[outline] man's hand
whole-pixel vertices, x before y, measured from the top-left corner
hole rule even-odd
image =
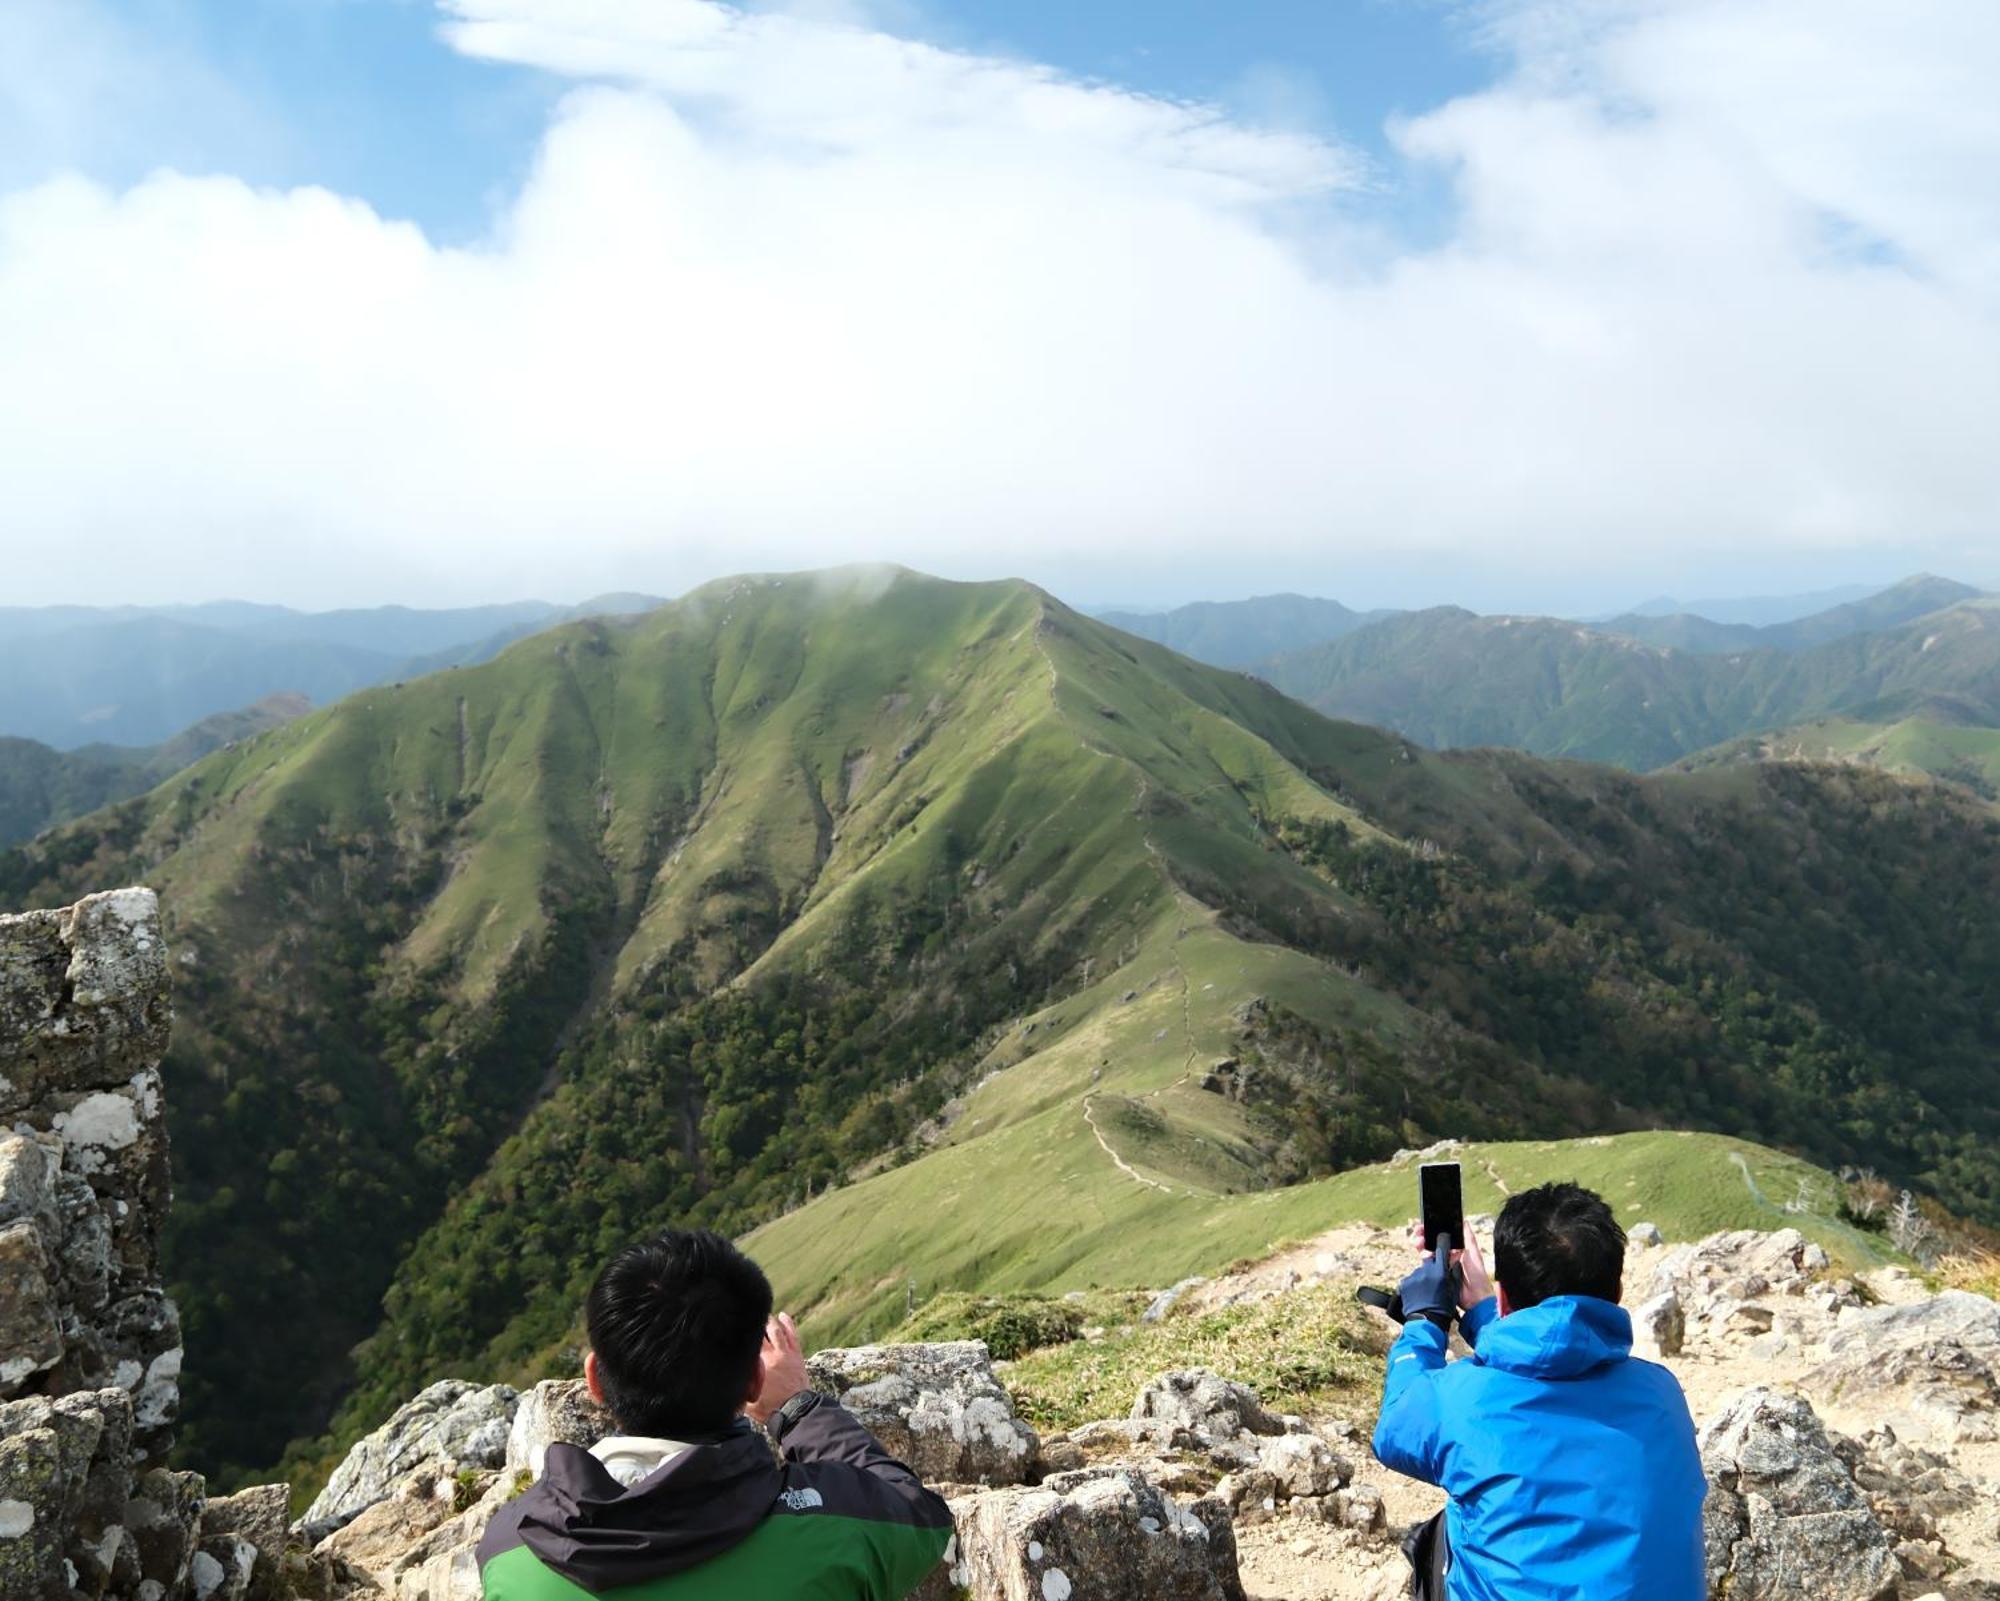
[[[1450,1235],[1441,1233],[1438,1237],[1439,1251],[1425,1253],[1419,1266],[1402,1280],[1400,1290],[1406,1320],[1421,1316],[1448,1332],[1456,1318],[1459,1286]]]
[[[1455,1253],[1460,1272],[1459,1308],[1463,1311],[1469,1311],[1475,1306],[1494,1295],[1495,1288],[1476,1235],[1469,1229],[1462,1249]]]
[[[1467,1311],[1495,1294],[1495,1287],[1476,1234],[1469,1227],[1463,1247],[1454,1249],[1452,1258],[1460,1273],[1458,1304],[1460,1311]],[[1423,1256],[1429,1256],[1422,1243],[1422,1224],[1414,1219],[1409,1224],[1407,1234],[1413,1249]]]
[[[801,1342],[793,1319],[787,1312],[768,1321],[759,1362],[759,1385],[744,1407],[744,1414],[764,1427],[786,1402],[810,1387]]]

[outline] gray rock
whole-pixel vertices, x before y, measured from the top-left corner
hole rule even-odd
[[[157,1065],[170,1019],[165,954],[151,891],[127,890],[89,898],[66,910],[0,917],[0,1173],[0,1397],[86,1393],[117,1385],[133,1396],[136,1446],[149,1461],[165,1455],[178,1405],[179,1321],[159,1282],[158,1239],[169,1196],[166,1135]]]
[[[1189,1291],[1206,1283],[1206,1278],[1191,1275],[1155,1296],[1141,1313],[1139,1321],[1143,1324],[1157,1323],[1165,1318]]]
[[[1627,1233],[1628,1246],[1640,1248],[1658,1248],[1664,1243],[1661,1231],[1655,1224],[1648,1222],[1638,1222]]]
[[[1760,1388],[1747,1391],[1701,1428],[1699,1447],[1712,1485],[1703,1516],[1711,1595],[1738,1601],[1883,1601],[1894,1594],[1900,1573],[1893,1540],[1828,1439],[1809,1403],[1800,1397]]]
[[[507,1472],[527,1472],[539,1478],[548,1445],[563,1441],[587,1448],[615,1430],[610,1415],[591,1398],[583,1380],[552,1380],[539,1383],[521,1396],[513,1416],[503,1459]]]
[[[57,1296],[49,1277],[49,1266],[38,1227],[32,1221],[22,1220],[0,1226],[0,1398],[11,1398],[58,1363],[65,1349],[59,1324]]]
[[[1632,1310],[1635,1349],[1640,1355],[1658,1360],[1680,1355],[1685,1337],[1685,1314],[1678,1294],[1670,1289],[1652,1297]]]
[[[156,1062],[164,1051],[171,1020],[165,946],[160,934],[157,902],[151,890],[132,888],[91,896],[66,909],[0,917],[0,1113],[9,1122],[53,1093],[115,1088],[129,1080],[137,1062]]]
[[[136,1540],[141,1584],[156,1583],[167,1598],[181,1598],[189,1584],[199,1536],[199,1526],[206,1490],[201,1475],[153,1469],[139,1477],[125,1512],[125,1523]]]
[[[1147,1383],[1136,1398],[1130,1416],[1135,1420],[1184,1429],[1204,1444],[1238,1440],[1243,1435],[1276,1436],[1286,1433],[1284,1422],[1268,1412],[1253,1389],[1202,1369],[1165,1372]]]
[[[1011,1397],[997,1379],[984,1342],[966,1341],[824,1350],[809,1358],[808,1367],[815,1388],[836,1395],[892,1454],[904,1461],[930,1482],[959,1484],[1009,1485],[1024,1482],[1039,1453],[1036,1433],[1016,1415]]]
[[[272,1596],[280,1583],[289,1521],[290,1486],[283,1483],[251,1487],[226,1497],[211,1498],[204,1504],[199,1529],[203,1549],[217,1555],[215,1544],[227,1535],[250,1546],[253,1566],[246,1593],[253,1598]]]
[[[509,1429],[520,1397],[507,1385],[480,1386],[461,1380],[443,1380],[429,1386],[350,1450],[304,1517],[302,1531],[311,1545],[390,1494],[399,1480],[422,1469],[458,1465],[498,1469],[505,1459]]]
[[[1185,1505],[1164,1494],[1143,1475],[1131,1469],[1088,1469],[1051,1478],[1038,1488],[1012,1487],[968,1496],[952,1503],[958,1532],[945,1567],[914,1594],[918,1601],[960,1597],[970,1601],[1207,1601],[1243,1601],[1234,1534],[1226,1509],[1211,1497]]]
[[[1864,1407],[1878,1416],[1895,1416],[1950,1440],[1990,1440],[2000,1436],[1995,1413],[2000,1407],[2000,1304],[1965,1291],[1949,1291],[1925,1301],[1846,1313],[1826,1340],[1826,1359],[1803,1380],[1809,1392],[1848,1407]]]

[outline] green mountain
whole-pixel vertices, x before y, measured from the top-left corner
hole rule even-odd
[[[1969,585],[1930,575],[1918,575],[1875,593],[1798,618],[1764,626],[1718,622],[1696,613],[1629,614],[1592,625],[1598,630],[1673,649],[1711,654],[1763,649],[1798,651],[1845,637],[1891,629],[1980,596],[1982,592]]]
[[[1095,613],[1099,621],[1211,665],[1245,668],[1276,654],[1339,638],[1394,613],[1380,611],[1356,612],[1334,600],[1283,594],[1230,602],[1199,602],[1156,613],[1107,610]]]
[[[1111,1232],[1136,1204],[1216,1245],[1292,1217],[1286,1189],[1448,1134],[1529,1140],[1674,1126],[1722,1130],[1917,1182],[1962,1211],[2000,1217],[1994,1084],[2000,823],[1967,796],[1862,770],[1741,767],[1647,779],[1498,752],[1437,756],[1376,730],[1328,721],[1249,676],[1205,667],[1076,614],[1031,587],[869,571],[730,580],[639,618],[585,620],[521,642],[486,664],[365,692],[212,756],[160,787],[0,856],[0,905],[55,904],[85,888],[144,879],[161,889],[179,973],[172,1106],[177,1198],[166,1255],[195,1353],[186,1381],[188,1449],[220,1475],[268,1465],[296,1435],[351,1436],[421,1384],[448,1372],[529,1372],[567,1339],[578,1295],[604,1251],[665,1219],[813,1231],[812,1269],[828,1323],[876,1326],[918,1271],[927,1291],[1004,1275],[1112,1274]],[[903,1269],[841,1196],[887,1196],[931,1243]]]
[[[0,848],[24,840],[55,824],[79,817],[112,802],[142,793],[216,749],[288,721],[310,709],[301,696],[272,695],[243,710],[208,717],[158,746],[142,748],[94,745],[65,753],[31,740],[0,737]]]
[[[1271,682],[1328,714],[1387,725],[1434,748],[1498,745],[1649,770],[1744,735],[1837,715],[1878,723],[1915,716],[2000,727],[2000,602],[1977,598],[1886,631],[1849,634],[1809,649],[1711,655],[1664,649],[1576,624],[1541,618],[1481,617],[1452,608],[1407,614],[1313,649],[1275,658],[1259,669]]]

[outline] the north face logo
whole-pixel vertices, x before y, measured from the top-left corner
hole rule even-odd
[[[794,1488],[782,1492],[780,1499],[790,1511],[799,1512],[823,1507],[824,1503],[821,1493],[813,1488]]]

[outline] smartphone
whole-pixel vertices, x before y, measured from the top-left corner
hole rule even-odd
[[[1450,1233],[1454,1249],[1463,1248],[1465,1237],[1460,1163],[1424,1163],[1420,1168],[1420,1212],[1424,1249],[1434,1250],[1439,1233]]]

